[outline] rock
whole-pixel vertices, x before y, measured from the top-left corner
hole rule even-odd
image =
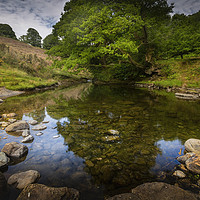
[[[28,123],[32,125],[34,125],[38,124],[38,121],[34,120],[29,120],[29,122]]]
[[[29,170],[29,171],[17,173],[9,177],[8,182],[9,186],[10,185],[16,184],[16,188],[21,189],[22,189],[28,185],[29,184],[36,182],[40,177],[40,173],[37,171],[33,170]]]
[[[34,140],[34,137],[31,135],[30,135],[26,137],[20,142],[25,143],[26,143],[30,142]]]
[[[185,163],[188,170],[190,170],[190,171],[195,173],[200,174],[200,157],[197,155],[193,155],[195,156],[190,157]]]
[[[8,158],[4,152],[0,152],[0,169],[6,167],[7,167],[8,163],[10,162],[10,158]]]
[[[0,99],[0,103],[3,103],[3,101],[4,100]]]
[[[31,184],[26,187],[25,187],[17,199],[18,200],[37,200],[35,199],[42,200],[78,200],[79,198],[79,192],[75,189],[64,187],[57,188],[49,187],[46,186],[41,184]]]
[[[197,197],[193,194],[180,188],[176,186],[171,185],[166,183],[160,182],[153,182],[151,183],[146,183],[139,186],[133,189],[132,188],[132,193],[136,195],[139,199],[146,200],[170,200],[189,200],[187,199],[193,200],[197,200]]]
[[[7,113],[7,118],[12,118],[17,116],[17,114],[15,113],[9,113],[8,115]]]
[[[49,121],[44,121],[41,123],[49,123]]]
[[[36,136],[40,136],[44,134],[41,132],[40,132],[36,134]]]
[[[2,114],[2,118],[7,118],[7,114]]]
[[[187,160],[191,157],[195,155],[195,153],[186,153],[185,155],[178,157],[177,156],[177,161],[179,161],[179,162],[184,164],[186,161]]]
[[[190,139],[186,141],[184,145],[186,150],[189,152],[193,152],[199,154],[200,154],[200,140],[198,139]]]
[[[124,194],[116,195],[113,197],[106,199],[107,200],[142,200],[134,194],[130,193],[126,193]]]
[[[0,192],[1,196],[3,192],[4,194],[7,190],[7,182],[3,174],[3,173],[0,172]]]
[[[22,135],[24,137],[28,137],[30,135],[30,131],[27,129],[25,130],[23,130]]]
[[[43,130],[47,128],[47,126],[40,124],[41,125],[37,125],[32,128],[32,130],[37,131]]]
[[[119,139],[119,136],[113,136],[115,135],[111,136],[107,136],[103,137],[103,140],[106,141],[114,141]]]
[[[119,135],[119,131],[110,129],[111,130],[108,130],[109,133],[113,135]]]
[[[59,138],[61,136],[59,135],[55,135],[57,136],[53,136],[53,138]]]
[[[29,128],[29,124],[25,121],[18,121],[20,122],[16,122],[12,124],[11,123],[8,127],[7,125],[6,131],[9,132],[14,132],[18,130],[30,129]]]
[[[179,178],[185,178],[186,177],[185,173],[179,170],[177,170],[172,174],[175,176]]]
[[[17,121],[16,119],[8,119],[8,122],[13,123]]]
[[[5,145],[1,151],[5,153],[6,153],[6,155],[13,159],[18,159],[23,157],[27,155],[28,151],[28,147],[27,147],[24,145],[20,144],[16,142],[13,142],[9,143],[5,144]]]
[[[3,127],[6,127],[10,125],[10,122],[4,122],[0,125]]]
[[[186,99],[194,99],[198,98],[198,95],[197,94],[193,94],[181,93],[175,93],[175,95],[177,98]]]

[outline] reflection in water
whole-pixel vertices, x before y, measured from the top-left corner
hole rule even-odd
[[[14,97],[7,99],[0,109],[0,113],[16,112],[18,115],[18,119],[28,120],[35,119],[42,123],[43,120],[49,121],[47,129],[43,131],[43,136],[38,136],[34,135],[39,131],[30,131],[35,138],[34,143],[26,144],[30,150],[25,161],[13,166],[9,166],[6,176],[17,172],[31,169],[35,169],[39,171],[41,175],[39,183],[43,183],[50,186],[62,186],[73,187],[81,191],[81,199],[104,199],[104,195],[119,193],[146,181],[153,181],[159,172],[171,170],[177,163],[175,159],[183,146],[184,141],[192,137],[199,138],[199,128],[197,123],[200,119],[200,113],[198,113],[200,106],[197,102],[189,102],[175,99],[173,94],[166,95],[151,93],[145,90],[129,88],[120,86],[94,86],[91,84],[84,84],[77,87],[56,90],[25,96]],[[0,141],[0,149],[8,142],[15,141],[20,142],[23,137],[17,137],[13,135],[8,135],[2,130],[2,139],[5,135],[8,139]],[[58,134],[63,137],[54,138]]]

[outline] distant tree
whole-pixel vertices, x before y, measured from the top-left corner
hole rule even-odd
[[[8,24],[0,24],[0,36],[2,36],[10,38],[16,39],[16,37],[15,33],[12,29]]]
[[[27,43],[32,45],[33,46],[37,47],[41,47],[41,42],[42,38],[39,34],[38,31],[33,28],[29,28],[27,31],[26,37],[27,38],[23,37],[24,40],[25,38]]]
[[[22,42],[27,43],[27,36],[25,35],[23,35],[19,37],[19,40]]]
[[[50,34],[44,38],[43,43],[43,48],[48,50],[55,46],[59,43],[58,39],[59,38],[53,35],[54,34]]]

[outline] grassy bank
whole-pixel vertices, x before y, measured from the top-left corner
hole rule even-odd
[[[28,90],[36,88],[48,87],[64,80],[65,82],[69,79],[77,80],[82,78],[86,75],[83,71],[77,72],[72,71],[66,72],[68,71],[62,71],[62,68],[58,69],[52,68],[53,60],[46,55],[44,50],[40,48],[34,47],[19,41],[4,37],[0,37],[0,87],[4,87],[11,90]]]
[[[158,86],[165,87],[181,87],[196,88],[200,88],[200,57],[195,57],[197,58],[176,59],[163,60],[157,61],[154,71],[155,74],[149,78],[149,77],[138,82],[140,83],[152,83]]]

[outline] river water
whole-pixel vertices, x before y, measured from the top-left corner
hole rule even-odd
[[[160,175],[164,172],[169,172],[178,164],[176,157],[183,154],[185,141],[190,138],[196,138],[200,139],[200,102],[196,101],[188,101],[176,99],[174,93],[166,93],[162,91],[150,91],[129,86],[104,85],[99,86],[89,83],[66,88],[62,88],[44,92],[34,93],[8,98],[0,106],[0,114],[13,112],[17,113],[17,120],[30,120],[34,119],[39,122],[48,121],[46,129],[42,131],[43,135],[35,136],[39,131],[30,130],[35,139],[32,143],[25,144],[29,149],[28,155],[22,162],[8,167],[8,170],[4,173],[6,177],[18,172],[33,169],[40,172],[41,177],[38,183],[58,187],[64,186],[74,188],[79,190],[81,195],[81,200],[102,200],[107,197],[124,192],[129,192],[130,189],[140,184],[151,181],[159,180]],[[4,130],[0,130],[0,150],[7,143],[12,141],[21,142],[22,137],[14,134],[7,134]],[[16,199],[19,191],[13,189],[7,199],[11,200]],[[53,136],[59,136],[57,139]]]

